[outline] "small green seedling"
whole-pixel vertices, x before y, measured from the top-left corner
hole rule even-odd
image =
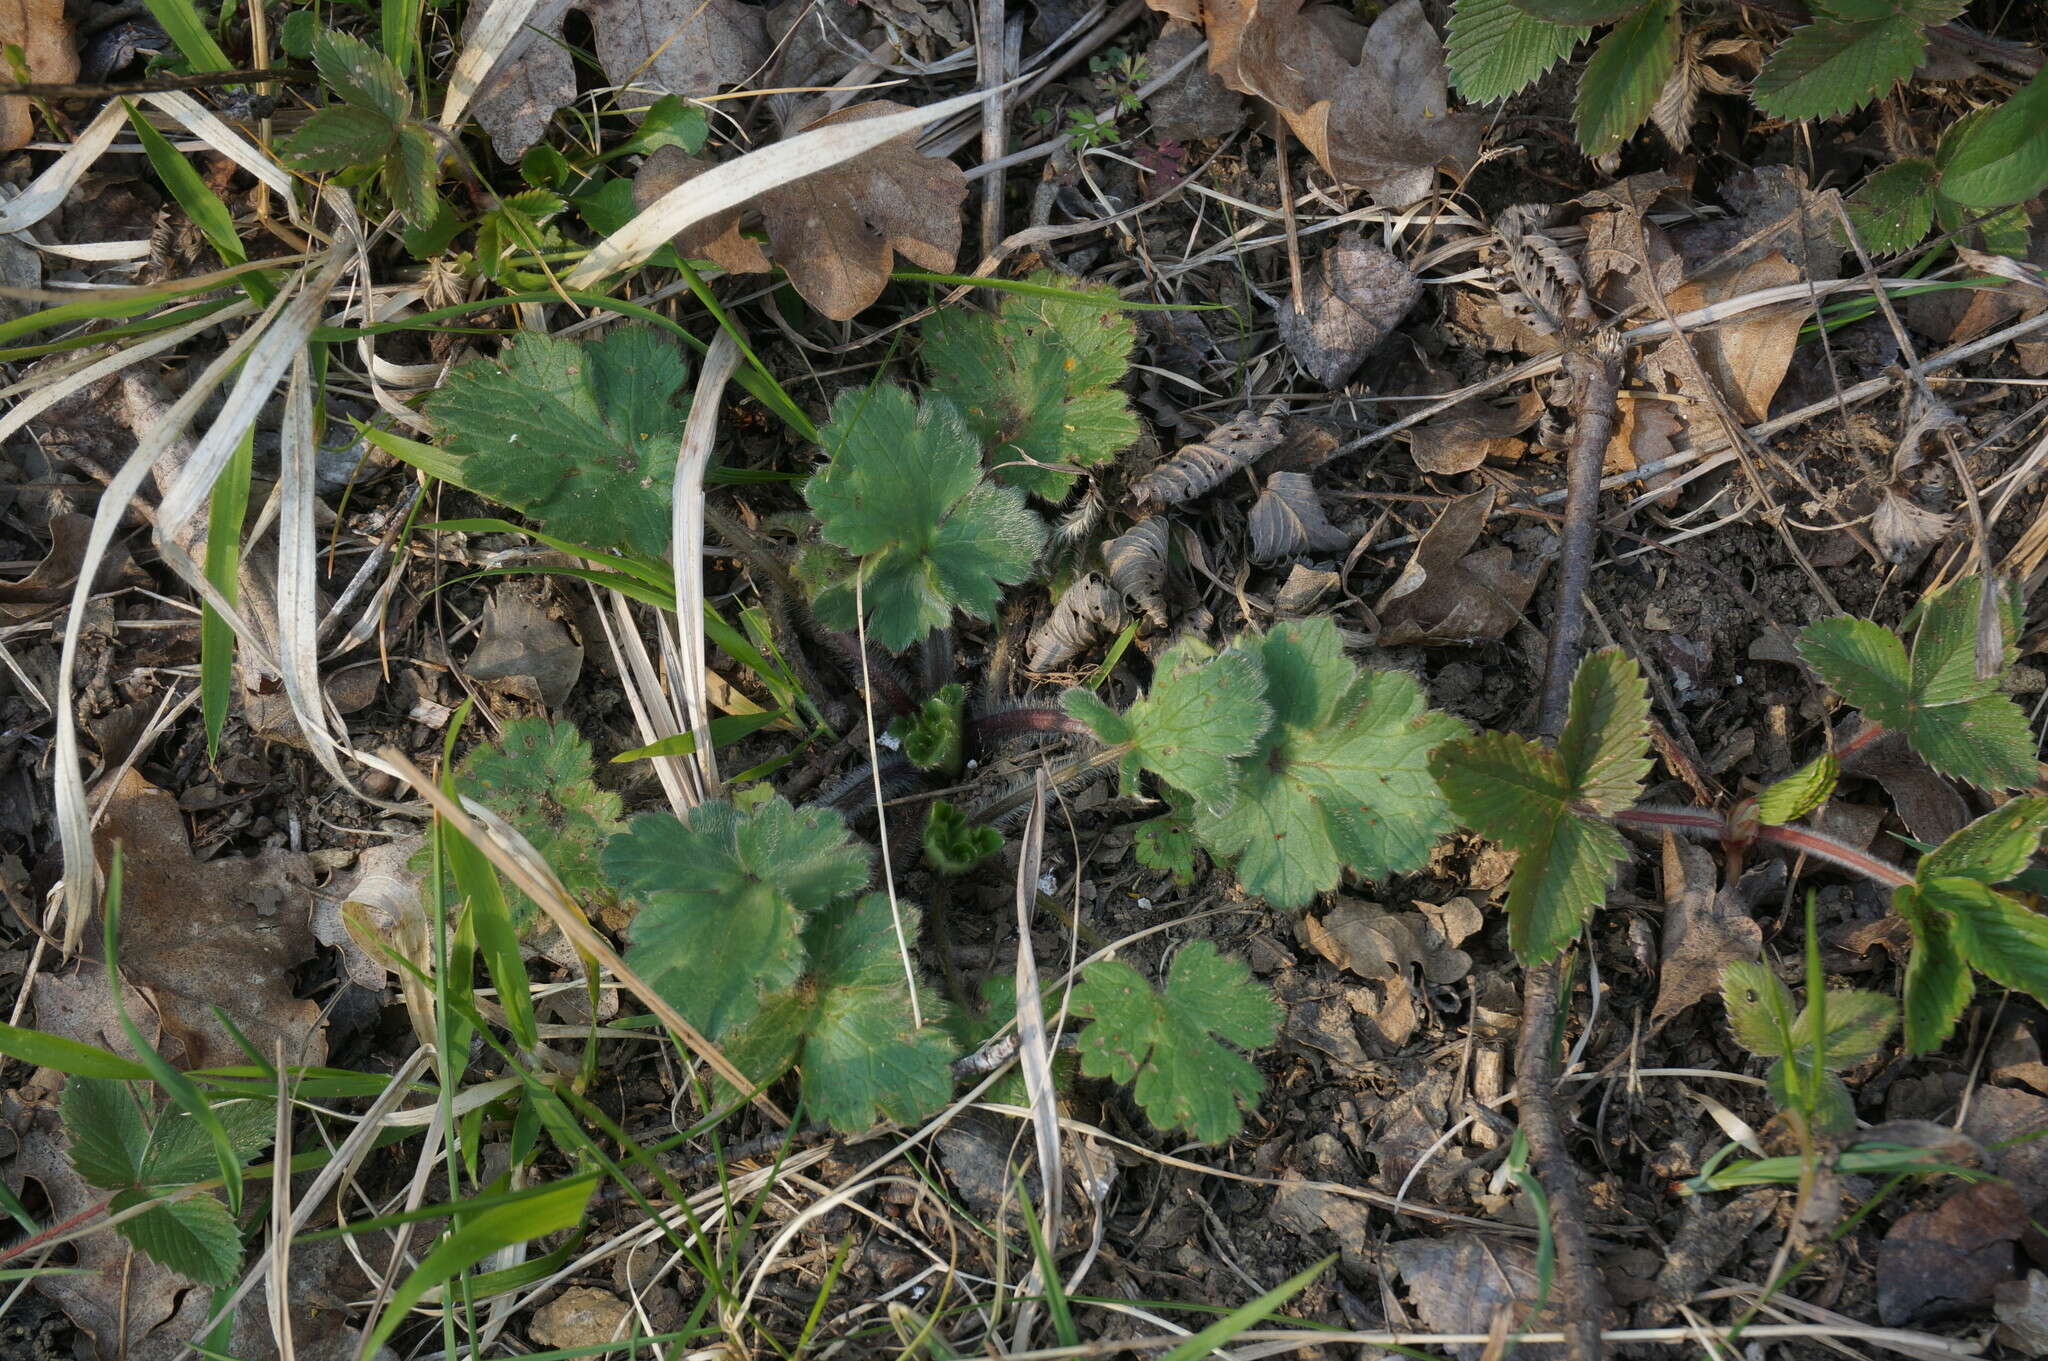
[[[931,806],[923,834],[924,856],[935,872],[949,876],[962,875],[999,850],[1002,844],[1001,833],[994,827],[971,825],[959,808],[944,800],[935,800]]]
[[[1791,992],[1765,964],[1743,962],[1727,965],[1723,971],[1723,996],[1732,1033],[1747,1051],[1772,1061],[1766,1075],[1769,1094],[1777,1106],[1797,1114],[1808,1130],[1817,1135],[1839,1136],[1855,1129],[1855,1109],[1838,1074],[1876,1057],[1898,1022],[1898,1007],[1887,997],[1863,990],[1833,990],[1814,994],[1808,1006],[1795,1012]]]
[[[396,66],[383,54],[353,36],[326,28],[312,38],[312,58],[322,81],[339,101],[315,112],[286,143],[283,153],[299,171],[378,179],[392,207],[415,229],[426,229],[443,208],[437,190],[442,152],[435,133],[413,117],[413,96]]]

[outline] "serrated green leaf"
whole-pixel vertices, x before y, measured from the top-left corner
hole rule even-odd
[[[828,541],[858,558],[871,636],[883,646],[899,652],[950,621],[955,610],[983,620],[993,618],[1004,587],[1027,579],[1046,539],[1043,525],[1017,490],[988,484],[981,476],[978,445],[952,402],[935,397],[920,408],[908,392],[892,384],[841,396],[821,437],[831,461],[807,483],[805,495]],[[853,585],[843,584],[818,599],[818,609],[832,622],[852,622]]]
[[[1509,0],[1514,7],[1534,18],[1558,25],[1568,24],[1589,25],[1614,21],[1637,11],[1645,5],[1646,0]]]
[[[1898,638],[1872,621],[1837,615],[1814,623],[1803,629],[1797,646],[1801,656],[1831,689],[1874,721],[1889,727],[1903,727],[1911,700],[1909,660],[1904,646]]]
[[[1592,28],[1551,22],[1518,8],[1509,0],[1456,0],[1450,16],[1445,55],[1452,83],[1465,99],[1484,104],[1520,92],[1570,54],[1578,42],[1590,35]]]
[[[1912,630],[1911,675],[1915,702],[1923,707],[1963,703],[1997,692],[1996,680],[1978,677],[1976,646],[1984,578],[1973,574],[1921,600],[1907,616],[1906,626]],[[2020,622],[2018,600],[2008,592],[1999,602],[2002,645],[1999,669],[2010,666],[2017,656],[2014,645]]]
[[[457,791],[492,810],[523,835],[578,901],[604,903],[614,900],[611,882],[597,863],[602,848],[625,828],[619,797],[596,786],[592,750],[573,725],[536,718],[512,720],[497,740],[475,746],[456,768]],[[514,927],[524,932],[542,920],[538,906],[523,892],[508,888],[506,907]]]
[[[1957,948],[1970,965],[2003,986],[2028,994],[2038,1001],[2048,1001],[2048,918],[1973,878],[1936,878],[1917,885],[1923,904],[1947,916]]]
[[[184,1185],[218,1176],[218,1157],[206,1129],[188,1115],[168,1110],[153,1129],[140,1166],[140,1183],[146,1187],[160,1189]],[[270,1101],[246,1100],[215,1105],[214,1112],[240,1161],[245,1163],[271,1145],[275,1135],[276,1109]]]
[[[1050,500],[1066,495],[1074,476],[1033,464],[1093,466],[1107,461],[1136,442],[1139,426],[1127,400],[1116,387],[1126,374],[1136,326],[1116,304],[1115,292],[1039,271],[1026,282],[1081,293],[1098,301],[1033,293],[1007,293],[996,313],[965,307],[943,308],[925,325],[923,354],[938,389],[955,398],[967,424],[984,446],[996,479]]]
[[[1820,1059],[1823,1068],[1838,1071],[1855,1067],[1877,1056],[1897,1022],[1899,1012],[1890,998],[1865,990],[1846,989],[1827,991],[1825,999],[1826,1043]],[[1810,1002],[1793,1023],[1794,1046],[1801,1063],[1810,1067],[1814,1035],[1812,1007]]]
[[[1853,1098],[1840,1078],[1831,1071],[1820,1074],[1819,1090],[1811,1094],[1812,1108],[1806,1112],[1811,1120],[1814,1133],[1824,1135],[1846,1134],[1855,1128],[1856,1120]],[[1775,1105],[1786,1110],[1805,1110],[1810,1096],[1801,1084],[1804,1072],[1781,1058],[1766,1069],[1766,1091]]]
[[[1776,117],[1791,119],[1820,119],[1852,112],[1910,77],[1926,56],[1925,23],[1913,14],[1896,15],[1850,22],[1824,20],[1799,28],[1770,55],[1756,81],[1751,96],[1759,108]]]
[[[1130,744],[1133,759],[1168,785],[1195,798],[1207,809],[1219,813],[1230,806],[1238,779],[1236,760],[1252,753],[1273,719],[1265,699],[1266,677],[1257,659],[1238,650],[1210,657],[1199,645],[1178,645],[1160,659],[1151,691],[1120,716],[1121,730],[1129,734],[1113,745]],[[1106,742],[1119,725],[1103,725],[1095,730]]]
[[[744,814],[721,800],[701,804],[684,821],[665,814],[642,814],[603,850],[602,869],[642,905],[631,926],[627,962],[691,1022],[715,1040],[755,1016],[764,995],[793,985],[804,971],[801,920],[865,886],[871,874],[868,853],[852,841],[839,814],[824,807],[794,808],[779,796]]]
[[[1176,815],[1169,815],[1138,824],[1133,830],[1132,850],[1139,865],[1170,874],[1178,885],[1185,886],[1193,882],[1195,872],[1193,831],[1191,821]]]
[[[396,67],[382,53],[349,34],[331,28],[324,29],[313,38],[312,54],[316,70],[325,84],[350,106],[373,111],[394,124],[410,115],[411,97]]]
[[[1161,1130],[1184,1129],[1206,1144],[1233,1137],[1242,1127],[1242,1112],[1254,1109],[1264,1082],[1255,1067],[1225,1044],[1249,1050],[1271,1043],[1278,1029],[1279,1009],[1241,961],[1218,954],[1211,942],[1196,940],[1176,954],[1164,989],[1156,992],[1135,969],[1120,960],[1101,960],[1087,967],[1070,1000],[1072,1014],[1093,1021],[1080,1034],[1078,1045],[1083,1073],[1130,1084],[1149,1120]]]
[[[421,127],[407,126],[399,129],[393,150],[385,162],[384,184],[393,206],[407,223],[416,230],[424,230],[434,222],[438,210],[439,148],[432,136]]]
[[[1575,801],[1601,814],[1611,814],[1635,805],[1650,769],[1647,684],[1637,663],[1619,648],[1608,648],[1585,656],[1575,672],[1569,695],[1568,718],[1555,748]]]
[[[1917,1056],[1934,1052],[1946,1041],[1974,992],[1970,970],[1952,934],[1950,918],[1922,905],[1921,894],[1910,885],[1894,891],[1893,908],[1911,927],[1915,943],[1904,975],[1904,1036],[1909,1052]]]
[[[1923,857],[1915,874],[1922,881],[1948,877],[1970,878],[1988,885],[2008,881],[2025,869],[2040,846],[2043,831],[2048,828],[2048,796],[2028,796],[2016,798],[1965,826]]]
[[[957,775],[962,767],[964,686],[953,682],[922,702],[915,710],[894,720],[887,731],[901,743],[904,756],[919,770],[939,770],[949,775]]]
[[[1738,961],[1724,965],[1722,972],[1723,998],[1731,1030],[1737,1040],[1747,1051],[1760,1057],[1786,1058],[1791,1047],[1788,1042],[1794,1021],[1795,1002],[1789,989],[1768,967],[1758,962]]]
[[[1943,167],[1938,188],[1944,197],[1967,208],[1982,211],[2019,204],[2038,195],[2048,184],[2048,73],[2042,73],[1986,116],[1955,127],[1944,141]]]
[[[1246,635],[1224,656],[1244,655],[1262,671],[1273,720],[1238,769],[1237,799],[1225,810],[1197,809],[1196,839],[1216,857],[1230,861],[1245,889],[1284,909],[1304,908],[1317,893],[1337,888],[1345,868],[1371,880],[1422,868],[1436,839],[1452,828],[1449,813],[1428,768],[1428,752],[1463,729],[1456,720],[1428,709],[1420,688],[1405,674],[1361,670],[1344,656],[1342,643],[1330,618],[1279,623],[1263,634]],[[1200,797],[1213,792],[1190,787]]]
[[[677,399],[689,373],[676,344],[650,326],[625,326],[589,343],[523,333],[496,358],[459,366],[427,401],[426,412],[440,426],[443,445],[464,458],[464,481],[469,488],[543,520],[554,534],[596,548],[628,547],[657,557],[668,551],[669,487],[686,412]]]
[[[1825,804],[1836,786],[1840,773],[1839,762],[1830,754],[1824,753],[1800,769],[1768,786],[1757,794],[1756,809],[1759,821],[1766,825],[1782,825],[1804,818]]]
[[[1930,159],[1909,156],[1871,176],[1845,204],[1857,235],[1869,252],[1880,255],[1902,252],[1918,244],[1926,235],[1934,220],[1935,165]]]
[[[142,1161],[150,1136],[139,1108],[123,1082],[75,1075],[67,1078],[60,1098],[60,1110],[68,1139],[72,1167],[88,1184],[106,1191],[133,1187],[140,1182]]]
[[[391,152],[398,135],[397,125],[374,110],[339,105],[314,112],[285,143],[282,149],[287,160],[297,169],[308,174],[329,173],[378,164]]]
[[[929,810],[923,836],[925,857],[939,874],[964,875],[977,864],[1002,848],[1002,835],[995,827],[971,825],[961,810],[945,800],[935,800]]]
[[[881,1118],[909,1124],[942,1106],[951,1093],[952,1041],[935,1023],[942,1013],[934,999],[923,999],[924,1026],[915,1020],[888,898],[882,894],[841,901],[817,914],[805,929],[804,940],[810,963],[797,986],[766,999],[756,1017],[731,1035],[726,1055],[743,1072],[764,1083],[794,1064],[801,1070],[801,1097],[807,1116],[848,1134],[865,1131]],[[904,936],[914,945],[919,925],[915,909],[902,906]]]
[[[1677,0],[1651,0],[1642,9],[1615,25],[1601,40],[1581,79],[1575,111],[1580,147],[1591,157],[1605,156],[1615,151],[1647,120],[1678,60],[1680,37]]]
[[[242,1257],[241,1233],[226,1206],[212,1194],[197,1193],[175,1201],[159,1203],[148,1210],[115,1226],[118,1233],[153,1261],[192,1280],[224,1290],[235,1283]],[[118,1214],[151,1201],[151,1193],[130,1189],[114,1196],[109,1211]]]

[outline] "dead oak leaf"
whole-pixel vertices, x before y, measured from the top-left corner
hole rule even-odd
[[[1514,460],[1527,451],[1527,441],[1519,437],[1543,415],[1544,403],[1540,394],[1530,391],[1507,403],[1496,403],[1480,398],[1469,398],[1409,432],[1410,454],[1418,469],[1433,475],[1455,475],[1472,471],[1488,459]]]
[[[80,68],[63,0],[0,0],[0,41],[9,51],[19,48],[29,81],[61,84],[75,80]],[[27,144],[33,138],[33,110],[26,97],[0,97],[0,151],[12,151]],[[9,84],[16,78],[9,72]]]
[[[1642,363],[1643,374],[1668,376],[1677,391],[1701,401],[1709,400],[1685,351],[1688,344],[1701,369],[1740,422],[1753,425],[1767,418],[1770,403],[1789,370],[1804,321],[1804,312],[1795,307],[1747,313],[1717,326],[1690,328],[1686,334],[1666,341]],[[1668,295],[1669,309],[1677,315],[1775,286],[1799,282],[1801,272],[1781,253],[1773,252],[1740,268],[1683,284]]]
[[[764,273],[773,268],[758,243],[739,231],[744,208],[735,207],[707,218],[671,238],[675,249],[686,258],[704,258],[730,273]],[[664,146],[651,153],[635,176],[633,191],[636,209],[642,211],[669,192],[713,168],[715,161],[693,156],[676,146]]]

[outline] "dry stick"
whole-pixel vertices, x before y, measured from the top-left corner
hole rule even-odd
[[[1561,957],[1526,971],[1517,1061],[1517,1107],[1531,1163],[1549,1201],[1567,1346],[1571,1361],[1599,1361],[1602,1355],[1601,1330],[1607,1308],[1605,1288],[1585,1229],[1588,1221],[1580,1175],[1570,1155],[1556,1101],[1555,1049],[1563,963]],[[1558,572],[1558,599],[1538,710],[1538,731],[1553,740],[1563,728],[1570,686],[1585,628],[1584,594],[1591,571],[1600,480],[1605,451],[1615,423],[1622,347],[1612,332],[1595,335],[1572,359],[1585,384],[1568,465],[1568,485]]]

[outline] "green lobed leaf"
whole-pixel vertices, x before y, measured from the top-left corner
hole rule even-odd
[[[1074,475],[1030,464],[1061,464],[1086,467],[1104,463],[1136,442],[1139,432],[1135,414],[1118,387],[1127,371],[1136,325],[1117,304],[1115,291],[1038,270],[1026,282],[1086,295],[1086,299],[1033,293],[1007,293],[996,313],[963,306],[941,309],[924,327],[923,355],[937,389],[954,397],[968,426],[985,447],[996,479],[1050,500],[1066,495]]]
[[[594,548],[629,548],[660,557],[669,547],[669,488],[686,411],[677,401],[689,371],[674,342],[650,326],[631,324],[588,343],[522,333],[497,357],[461,365],[427,401],[426,412],[440,427],[442,444],[463,458],[464,485],[542,520],[552,533]]]
[[[1224,812],[1198,808],[1195,837],[1211,854],[1231,862],[1245,889],[1284,909],[1304,908],[1317,893],[1337,888],[1345,868],[1371,880],[1422,868],[1435,841],[1453,825],[1428,764],[1430,750],[1464,730],[1457,720],[1428,709],[1420,688],[1407,674],[1361,670],[1344,656],[1342,643],[1330,618],[1279,623],[1264,633],[1245,635],[1230,652],[1254,660],[1265,677],[1265,698],[1274,719],[1239,767],[1237,798]]]
[[[764,995],[792,986],[804,971],[801,919],[866,886],[871,871],[867,851],[852,841],[839,814],[822,806],[796,809],[778,796],[743,814],[724,801],[710,801],[692,810],[686,822],[665,814],[642,814],[603,850],[602,869],[642,905],[631,925],[627,963],[699,1029],[715,1040],[756,1016]]]
[[[1614,21],[1637,11],[1645,5],[1645,0],[1510,0],[1514,7],[1534,18],[1554,24],[1574,24],[1589,25]]]
[[[1177,884],[1185,886],[1193,882],[1195,872],[1193,830],[1189,820],[1176,814],[1156,818],[1137,825],[1132,832],[1132,852],[1141,866],[1171,874]]]
[[[140,1183],[142,1161],[150,1136],[140,1109],[122,1081],[74,1075],[66,1079],[60,1099],[60,1109],[69,1144],[72,1167],[86,1183],[103,1190],[121,1190]],[[213,1162],[208,1145],[208,1163]]]
[[[241,1233],[225,1204],[213,1195],[204,1192],[160,1204],[116,1226],[117,1232],[156,1263],[198,1282],[224,1290],[234,1285],[239,1272],[242,1255]],[[130,1190],[116,1194],[108,1208],[118,1214],[151,1200],[149,1192]]]
[[[323,82],[350,106],[373,111],[394,123],[407,117],[411,110],[411,96],[395,64],[364,41],[336,29],[326,28],[313,37],[312,52],[315,67]]]
[[[1136,970],[1119,959],[1100,960],[1088,966],[1071,995],[1070,1011],[1093,1022],[1081,1032],[1077,1045],[1084,1074],[1134,1084],[1134,1095],[1152,1123],[1161,1130],[1184,1129],[1206,1144],[1233,1137],[1242,1127],[1242,1112],[1255,1108],[1264,1081],[1253,1065],[1226,1045],[1249,1050],[1271,1043],[1277,1031],[1280,1010],[1240,960],[1220,955],[1209,941],[1194,941],[1175,955],[1164,989],[1156,992]]]
[[[731,1034],[726,1055],[742,1072],[763,1083],[795,1064],[801,1069],[801,1098],[807,1116],[848,1134],[863,1132],[882,1118],[908,1124],[934,1112],[951,1096],[952,1041],[936,1024],[943,1012],[934,999],[922,999],[924,1025],[915,1018],[888,897],[871,893],[859,899],[845,899],[817,914],[803,932],[809,967],[797,986],[766,999],[754,1019]],[[914,946],[919,925],[916,911],[905,904],[902,910],[904,936]]]
[[[2037,196],[2048,183],[2048,73],[2042,73],[1984,117],[1957,124],[1944,139],[1939,191],[1948,200],[1978,212],[2015,205]]]
[[[1466,100],[1483,104],[1518,93],[1571,54],[1576,44],[1591,34],[1591,27],[1551,22],[1517,7],[1509,0],[1456,0],[1450,16],[1445,55],[1452,83]]]
[[[1617,150],[1648,118],[1678,61],[1680,38],[1677,0],[1650,0],[1640,10],[1613,26],[1600,42],[1582,74],[1575,110],[1580,147],[1591,157],[1605,156]]]
[[[1988,885],[2008,881],[2025,869],[2040,846],[2043,831],[2048,828],[2048,796],[2017,797],[1964,827],[1922,858],[1915,875],[1922,881],[1946,877],[1970,878]]]
[[[607,903],[615,899],[611,881],[598,865],[604,846],[624,829],[620,798],[595,784],[592,749],[572,724],[525,717],[508,723],[498,738],[470,749],[456,769],[456,787],[462,795],[484,805],[524,835],[577,901]],[[506,906],[514,927],[524,931],[542,922],[539,906],[518,889],[508,889]]]
[[[2048,1001],[2048,918],[1973,878],[1938,878],[1921,883],[1917,888],[1925,906],[1948,916],[1956,946],[1969,964],[2002,986],[2023,992],[2040,1001]]]
[[[1090,723],[1099,738],[1112,746],[1130,745],[1130,758],[1168,785],[1195,798],[1205,809],[1219,814],[1230,806],[1238,779],[1237,760],[1252,753],[1272,722],[1272,711],[1265,701],[1266,678],[1256,658],[1236,650],[1216,656],[1198,642],[1178,644],[1159,659],[1152,689],[1113,722],[1101,722],[1098,708],[1106,709],[1088,690],[1069,692],[1068,713]]]
[[[1911,927],[1915,943],[1906,968],[1903,999],[1904,1036],[1909,1052],[1917,1056],[1934,1052],[1946,1041],[1974,992],[1970,970],[1951,932],[1951,918],[1923,905],[1919,891],[1909,885],[1894,891],[1893,908]]]
[[[883,646],[899,652],[950,621],[955,610],[984,621],[993,618],[1004,587],[1027,579],[1045,542],[1045,529],[1017,489],[993,486],[981,476],[978,444],[952,403],[936,396],[920,408],[908,392],[892,384],[841,396],[821,437],[831,461],[808,481],[805,495],[826,540],[857,558],[872,637]],[[816,606],[828,622],[847,627],[853,621],[854,587],[847,581],[821,594]]]
[[[316,111],[287,140],[281,150],[295,168],[306,173],[331,173],[381,163],[393,148],[399,132],[395,124],[374,110],[340,105]]]
[[[1859,239],[1870,253],[1881,255],[1899,253],[1917,245],[1927,234],[1934,220],[1935,164],[1927,158],[1907,157],[1869,177],[1845,205]]]
[[[996,827],[971,825],[959,808],[944,800],[935,800],[930,807],[923,835],[923,846],[926,859],[939,874],[963,875],[1002,847],[1002,835]]]
[[[1758,820],[1766,825],[1784,825],[1808,816],[1826,803],[1839,779],[1840,765],[1831,754],[1824,753],[1796,771],[1764,788],[1755,798]]]
[[[1786,1058],[1792,1046],[1788,1042],[1794,1022],[1794,999],[1788,987],[1764,964],[1751,961],[1736,961],[1722,966],[1723,998],[1731,1030],[1738,1042],[1749,1052],[1760,1057]]]
[[[1898,1021],[1898,1009],[1889,997],[1865,990],[1845,989],[1827,991],[1825,998],[1826,1041],[1821,1054],[1822,1068],[1835,1071],[1850,1069],[1877,1057]],[[1810,1065],[1815,1036],[1812,1009],[1810,1002],[1793,1023],[1793,1039],[1802,1064]]]
[[[1637,663],[1619,648],[1608,648],[1587,655],[1579,664],[1570,689],[1566,723],[1555,748],[1576,802],[1604,815],[1630,808],[1640,798],[1642,785],[1651,768],[1647,683]]]
[[[1853,21],[1822,20],[1799,28],[1769,56],[1753,87],[1752,95],[1756,106],[1775,117],[1790,119],[1820,119],[1852,112],[1910,77],[1926,56],[1925,23],[1914,14],[1893,15]]]
[[[917,706],[911,713],[900,716],[890,724],[889,733],[901,743],[904,756],[919,770],[939,770],[949,775],[957,775],[962,768],[964,687],[956,682],[945,686]]]

